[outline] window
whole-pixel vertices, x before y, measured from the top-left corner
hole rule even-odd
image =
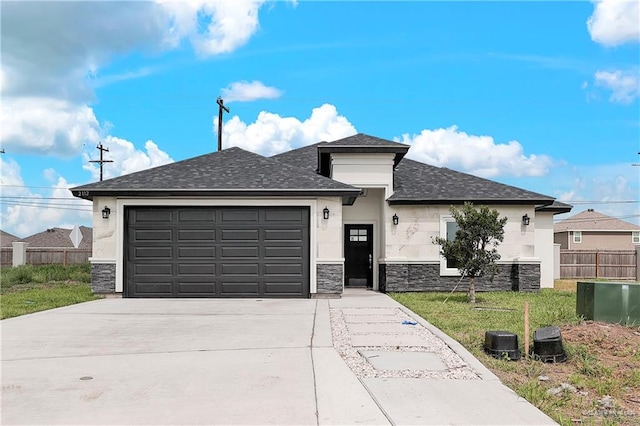
[[[445,216],[441,218],[440,233],[441,238],[445,238],[449,241],[455,239],[456,233],[459,228],[453,217],[449,216]],[[457,268],[456,262],[445,258],[441,257],[440,264],[440,274],[447,276],[458,276],[461,274]]]
[[[573,242],[576,243],[581,243],[582,241],[582,231],[573,231]]]
[[[640,231],[633,231],[632,234],[632,243],[635,244],[640,244]]]
[[[367,240],[367,229],[350,229],[349,234],[349,240],[353,242],[354,241],[366,242]]]

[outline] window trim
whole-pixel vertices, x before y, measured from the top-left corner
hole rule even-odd
[[[640,244],[640,231],[632,231],[632,244]]]
[[[447,259],[440,255],[439,254],[440,264],[440,276],[461,276],[460,271],[456,268],[447,268]],[[455,223],[453,216],[449,215],[444,215],[440,217],[440,237],[446,239],[447,235],[447,223],[453,222]]]
[[[582,231],[572,231],[573,242],[574,244],[578,244],[582,243]]]

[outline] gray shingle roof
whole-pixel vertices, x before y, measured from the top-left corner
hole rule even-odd
[[[554,224],[554,232],[563,232],[576,230],[585,231],[640,231],[640,226],[600,213],[591,209],[589,209]]]
[[[409,148],[409,146],[405,144],[391,141],[361,133],[344,138],[329,142],[321,142],[319,146],[364,146],[368,147],[375,146],[379,147],[402,148]]]
[[[321,142],[315,144],[306,146],[279,154],[272,156],[271,158],[284,163],[315,172],[317,168],[318,159],[318,145],[323,144],[327,142]]]
[[[315,173],[234,147],[220,151],[99,182],[81,186],[71,189],[74,195],[88,199],[98,195],[187,195],[191,196],[210,195],[250,196],[257,195],[301,195],[316,194],[337,195],[345,197],[357,195],[360,190],[349,185],[326,178]]]
[[[546,205],[537,206],[536,211],[552,212],[554,215],[556,214],[569,213],[573,207],[572,205],[568,204],[555,200],[552,204]]]
[[[67,229],[54,227],[20,240],[20,241],[29,243],[29,248],[73,248],[73,244],[70,238],[71,229]],[[81,226],[79,228],[83,237],[78,248],[83,249],[92,249],[92,228]]]
[[[20,238],[4,231],[0,230],[0,246],[3,247],[12,247],[12,243],[20,240]]]
[[[468,201],[479,203],[498,204],[514,204],[519,203],[532,204],[551,204],[554,198],[522,189],[446,168],[440,168],[404,158],[395,170],[394,177],[394,193],[389,199],[390,204],[409,204],[432,203],[447,204]]]

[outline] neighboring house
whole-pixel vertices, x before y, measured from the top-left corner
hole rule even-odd
[[[554,226],[554,242],[560,245],[560,249],[583,250],[633,250],[640,245],[640,226],[597,212],[591,208],[578,214],[558,222]]]
[[[12,247],[12,243],[18,241],[20,241],[20,238],[1,230],[0,231],[0,247]]]
[[[54,227],[41,232],[19,240],[19,241],[28,243],[28,248],[74,248],[74,246],[70,236],[72,229],[67,229]],[[81,226],[79,228],[81,232],[82,239],[78,247],[79,249],[92,250],[93,235],[92,228]]]
[[[442,259],[431,238],[438,236],[454,237],[450,206],[470,201],[477,205],[489,205],[508,217],[498,273],[492,283],[484,276],[476,284],[479,290],[535,290],[553,285],[553,214],[568,212],[572,206],[554,203],[554,198],[444,168],[431,166],[404,158],[410,146],[362,134],[327,143],[323,142],[267,158],[236,147],[72,189],[74,196],[93,201],[93,229],[92,286],[95,292],[121,293],[126,297],[304,297],[341,293],[345,287],[365,287],[381,291],[451,290],[460,280],[459,272]]]

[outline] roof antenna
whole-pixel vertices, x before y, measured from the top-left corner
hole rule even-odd
[[[229,113],[230,111],[228,107],[224,106],[224,102],[222,98],[218,96],[217,101],[218,106],[219,104],[218,126],[218,152],[222,150],[222,124],[223,110]]]

